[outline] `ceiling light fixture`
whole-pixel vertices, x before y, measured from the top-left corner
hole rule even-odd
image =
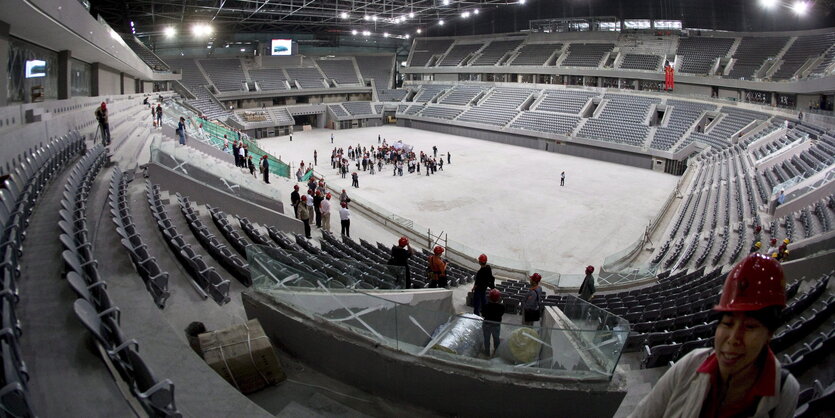
[[[342,12],[340,15],[341,18],[344,19],[348,19],[349,16],[347,12]]]
[[[351,31],[352,35],[357,35],[358,31],[354,29],[354,30]]]
[[[443,23],[445,23],[443,19],[442,19],[438,21],[438,24],[442,26],[445,24]]]
[[[175,36],[177,32],[175,28],[170,26],[164,29],[164,33],[166,37],[170,38]]]

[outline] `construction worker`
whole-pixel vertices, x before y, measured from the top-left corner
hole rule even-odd
[[[447,264],[441,257],[444,251],[444,248],[440,246],[435,246],[433,250],[433,255],[430,255],[428,259],[428,268],[429,288],[445,288],[447,285],[447,277],[446,270]]]

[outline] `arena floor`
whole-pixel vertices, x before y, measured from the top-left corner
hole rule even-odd
[[[445,231],[450,240],[487,254],[495,264],[502,264],[502,258],[524,263],[529,269],[574,274],[581,273],[587,264],[599,266],[606,256],[622,249],[639,238],[648,222],[655,215],[676,184],[678,177],[649,170],[441,133],[391,126],[344,130],[321,129],[294,133],[292,143],[287,136],[260,140],[258,145],[292,165],[294,172],[301,161],[312,163],[314,150],[318,151],[317,172],[324,173],[326,181],[333,187],[347,189],[350,196],[376,205],[434,231]],[[444,170],[431,176],[404,173],[404,177],[393,177],[390,165],[374,176],[359,171],[359,189],[352,189],[350,176],[344,180],[330,167],[329,158],[333,147],[377,146],[378,133],[390,144],[398,140],[413,146],[415,151],[431,153],[433,144],[437,146],[439,157],[451,152],[451,164],[444,164]],[[383,241],[392,234],[361,230],[357,225],[352,228],[352,236]],[[566,171],[565,187],[560,187],[560,173]],[[330,135],[334,134],[334,145],[330,144]]]

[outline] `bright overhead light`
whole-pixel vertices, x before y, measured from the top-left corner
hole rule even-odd
[[[443,19],[442,19],[438,21],[438,24],[442,26],[445,24],[443,23],[445,23]]]
[[[240,50],[241,52],[245,52],[245,48],[241,48]]]
[[[415,14],[412,12],[410,12],[408,16],[410,17],[408,18],[414,18]]]
[[[352,35],[357,35],[358,31],[354,29],[354,30],[351,31]]]
[[[798,0],[800,1],[797,1],[793,4],[792,9],[795,13],[796,14],[800,16],[805,15],[808,10],[810,6],[810,4],[806,1]]]
[[[409,39],[410,37],[410,35],[409,34],[405,34],[405,39]]]
[[[378,20],[378,16],[377,15],[373,15],[372,18],[372,20],[376,22]]]
[[[368,15],[364,15],[363,19],[367,21],[370,20],[370,16]]]
[[[130,21],[130,25],[133,29],[134,25],[134,22],[132,21]]]
[[[461,14],[462,19],[463,18],[468,18],[470,16],[470,12],[466,11]]]
[[[765,8],[771,9],[778,5],[779,0],[759,0],[760,5]]]
[[[450,4],[450,0],[443,0],[443,5],[447,6],[448,5]]]
[[[166,37],[170,38],[175,36],[177,32],[175,28],[170,26],[164,29],[164,33]]]
[[[347,12],[342,12],[340,15],[341,18],[343,19],[347,19],[349,16]]]
[[[474,9],[473,12],[473,14],[478,15],[479,13],[479,9]]]
[[[422,29],[418,28],[416,31],[417,34],[421,34],[422,33]]]
[[[194,35],[199,36],[204,36],[209,35],[213,32],[213,28],[210,26],[206,24],[196,24],[192,26],[192,31]]]
[[[519,4],[522,5],[524,5],[526,1],[527,0],[519,0]]]
[[[389,33],[388,32],[384,32],[383,36],[386,38],[390,37],[389,36]]]
[[[370,31],[366,30],[362,32],[363,36],[370,36]]]

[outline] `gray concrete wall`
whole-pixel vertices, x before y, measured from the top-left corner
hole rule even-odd
[[[710,97],[711,93],[711,87],[709,86],[678,83],[677,83],[675,85],[676,94],[685,95],[697,95]]]
[[[607,148],[601,148],[583,144],[558,141],[536,137],[457,126],[399,118],[397,124],[400,126],[469,137],[512,145],[549,151],[558,153],[610,162],[642,168],[652,169],[652,156]]]
[[[440,414],[468,417],[499,416],[560,416],[568,405],[583,405],[582,416],[605,417],[614,415],[625,394],[624,383],[600,382],[580,382],[533,374],[515,375],[447,362],[433,357],[417,357],[374,342],[348,330],[275,303],[263,295],[250,291],[241,294],[247,318],[258,318],[266,333],[274,343],[309,365],[335,378],[377,395],[431,409]]]
[[[93,78],[93,83],[97,83],[97,90],[95,85],[93,88],[94,95],[98,96],[109,95],[116,95],[121,94],[121,78],[120,73],[112,70],[101,65],[92,68],[95,73],[96,73]]]
[[[190,197],[192,201],[217,207],[231,215],[239,215],[247,218],[251,221],[267,226],[274,226],[283,231],[302,234],[304,230],[302,222],[265,207],[209,186],[204,183],[178,173],[168,168],[152,162],[147,165],[147,174],[153,183],[159,184],[161,188],[172,193],[179,192]],[[188,169],[191,174],[193,169]]]
[[[791,260],[781,263],[788,283],[802,278],[811,279],[817,278],[824,274],[827,274],[835,270],[835,250],[831,250],[831,242],[830,249],[812,256],[798,260]],[[790,252],[790,257],[794,256]]]

